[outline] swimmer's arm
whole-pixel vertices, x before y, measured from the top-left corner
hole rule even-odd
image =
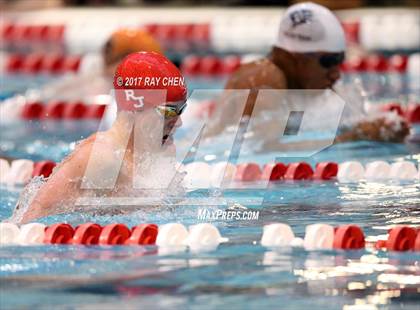
[[[22,222],[28,222],[38,218],[57,213],[57,209],[65,202],[68,203],[69,200],[73,200],[72,198],[78,191],[79,182],[72,182],[72,180],[78,180],[83,174],[85,165],[82,165],[83,161],[75,156],[69,161],[60,166],[57,171],[55,171],[41,187],[31,203],[28,209],[23,216]]]
[[[71,159],[59,166],[55,172],[51,175],[47,181],[39,190],[27,211],[25,213],[22,220],[24,222],[32,221],[31,220],[60,212],[60,208],[64,206],[64,204],[73,204],[82,192],[81,186],[81,180],[84,175],[89,157],[91,148],[86,148],[79,150],[73,154]],[[101,170],[106,169],[106,165],[112,165],[112,158],[103,157],[101,162],[94,162],[98,167],[88,167],[95,169],[100,167]],[[105,150],[104,149],[104,155],[110,153]]]
[[[401,119],[392,121],[388,120],[384,117],[373,120],[365,121],[360,122],[353,127],[336,138],[336,142],[345,142],[350,141],[365,140],[385,142],[389,142],[400,143],[404,142],[405,138],[409,133],[409,127],[407,123]]]
[[[257,152],[259,153],[274,152],[312,152],[318,149],[320,145],[327,145],[331,144],[331,140],[309,140],[293,142],[288,142],[286,143],[271,139],[264,142],[261,147]]]

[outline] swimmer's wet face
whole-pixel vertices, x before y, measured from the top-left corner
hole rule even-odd
[[[185,110],[187,106],[187,102],[181,102],[179,103],[169,103],[165,105],[160,105],[154,108],[160,116],[164,117],[164,127],[163,131],[162,144],[168,145],[173,143],[173,138],[172,136],[175,130],[182,125],[182,121],[180,116]]]
[[[313,53],[294,53],[297,68],[296,73],[301,85],[300,86],[305,89],[322,89],[331,88],[340,77],[340,65],[344,60],[344,52],[337,53],[325,52],[315,52]]]

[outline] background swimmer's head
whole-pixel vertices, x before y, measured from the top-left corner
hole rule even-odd
[[[284,65],[288,66],[285,71],[292,76],[289,77],[298,87],[306,89],[315,89],[330,88],[339,79],[340,75],[339,66],[344,59],[345,43],[345,36],[344,31],[340,23],[334,14],[328,9],[320,5],[309,2],[306,2],[290,6],[283,16],[280,25],[277,39],[274,45],[272,53],[275,59],[287,58],[287,62],[282,61]]]
[[[172,135],[175,129],[181,125],[180,115],[186,107],[187,89],[182,75],[177,67],[168,59],[163,55],[153,52],[140,52],[130,54],[121,61],[115,72],[114,79],[115,97],[118,109],[118,114],[117,119],[126,118],[130,118],[135,122],[137,131],[136,133],[145,137],[145,139],[154,139],[149,143],[155,143],[157,139],[159,143],[172,144]]]
[[[114,73],[117,66],[122,59],[131,53],[143,51],[163,54],[163,51],[160,45],[153,37],[153,36],[144,30],[136,29],[119,29],[113,33],[104,46],[103,51],[103,56],[107,75],[113,76]]]

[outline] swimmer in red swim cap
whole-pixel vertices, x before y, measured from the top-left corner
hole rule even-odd
[[[73,152],[56,167],[50,177],[40,188],[26,210],[18,207],[13,217],[17,222],[27,222],[47,215],[74,210],[75,205],[80,197],[126,197],[130,195],[140,198],[139,192],[133,191],[133,183],[145,176],[156,174],[156,171],[149,171],[158,166],[152,163],[158,157],[170,158],[175,156],[172,135],[175,129],[181,125],[180,116],[186,106],[187,89],[183,77],[177,67],[164,56],[154,52],[141,52],[131,54],[124,58],[117,68],[114,77],[115,93],[118,109],[117,117],[109,130],[96,133],[79,143]],[[145,178],[146,185],[151,182]]]
[[[278,34],[270,53],[266,57],[247,63],[243,63],[237,71],[233,73],[225,85],[225,89],[245,89],[250,91],[243,113],[244,117],[252,114],[259,90],[266,89],[284,90],[293,89],[313,90],[332,89],[340,77],[340,64],[344,61],[346,46],[344,31],[339,21],[330,10],[320,5],[309,2],[295,4],[287,9],[280,22]],[[363,98],[357,102],[345,102],[349,107],[349,119],[358,119],[359,123],[351,124],[353,130],[342,137],[341,141],[358,139],[379,140],[401,142],[408,133],[407,125],[403,122],[398,126],[394,126],[388,121],[382,118],[371,121],[364,121]],[[221,100],[215,110],[207,129],[209,135],[217,135],[234,123],[236,108],[243,109],[242,104],[235,104],[235,100]],[[258,111],[279,109],[276,102],[259,102],[264,108],[259,107]],[[340,124],[347,123],[344,112]],[[267,132],[267,126],[262,134]],[[277,118],[272,122],[278,122]]]

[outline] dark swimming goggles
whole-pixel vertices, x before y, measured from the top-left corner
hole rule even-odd
[[[321,67],[328,69],[339,65],[344,62],[345,56],[345,52],[340,52],[342,53],[330,53],[326,54],[314,53],[306,53],[304,54],[311,57],[315,57],[319,59],[319,63]]]
[[[319,57],[319,62],[322,67],[327,69],[332,67],[340,65],[344,61],[345,57],[345,53],[343,51],[342,53],[324,54]]]
[[[181,115],[184,111],[187,105],[186,101],[181,104],[174,104],[164,105],[160,105],[155,108],[157,112],[166,118],[170,118],[175,117]]]

